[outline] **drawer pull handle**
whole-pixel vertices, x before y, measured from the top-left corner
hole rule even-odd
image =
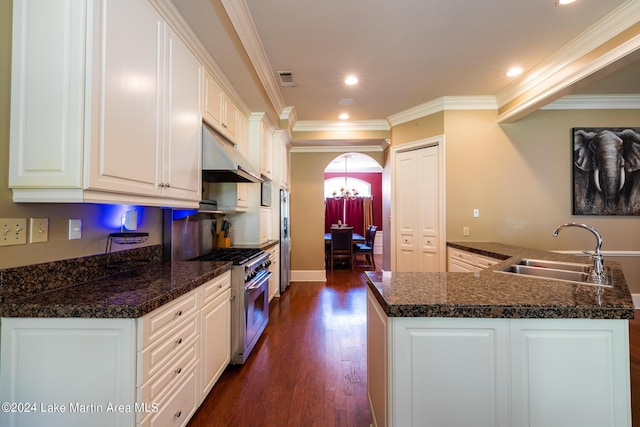
[[[176,344],[181,344],[183,340],[181,339],[183,338],[179,338],[176,340]]]
[[[177,411],[179,412],[175,413],[175,417],[178,418],[181,416],[181,411]]]
[[[180,310],[176,313],[177,316],[181,316],[183,312],[184,311]]]
[[[182,371],[181,367],[179,367],[179,368],[175,370],[176,375],[177,374],[180,374]]]

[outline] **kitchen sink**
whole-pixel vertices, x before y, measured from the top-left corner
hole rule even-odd
[[[591,282],[589,273],[592,266],[591,264],[576,263],[531,259],[520,259],[500,269],[493,270],[496,272],[519,275],[523,275],[535,278],[601,286],[611,286]],[[609,280],[607,283],[612,283],[610,269],[605,266],[605,272]]]

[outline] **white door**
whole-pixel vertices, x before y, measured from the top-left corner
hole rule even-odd
[[[418,230],[418,217],[417,212],[419,204],[416,195],[418,186],[417,183],[417,171],[415,155],[416,151],[400,152],[396,158],[395,170],[396,172],[396,184],[395,188],[396,196],[397,252],[396,271],[418,271],[418,259],[416,250]]]
[[[441,199],[440,194],[439,145],[432,145],[427,147],[399,152],[396,156],[395,166],[396,242],[396,271],[412,271],[433,272],[441,270],[441,256],[439,247]]]

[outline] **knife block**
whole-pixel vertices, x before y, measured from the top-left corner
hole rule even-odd
[[[226,248],[230,247],[230,237],[224,237],[224,232],[219,232],[217,236],[218,237],[217,246],[219,248]]]

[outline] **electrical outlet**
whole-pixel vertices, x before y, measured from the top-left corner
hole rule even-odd
[[[77,239],[81,239],[82,235],[82,220],[80,219],[69,219],[69,240]]]
[[[49,218],[30,218],[29,231],[29,243],[34,243],[47,242],[48,240]]]
[[[5,246],[26,244],[27,221],[26,218],[0,218],[0,246]]]
[[[470,228],[466,226],[464,226],[463,229],[463,236],[469,236],[470,234]]]
[[[479,217],[479,209],[473,209],[473,217],[477,217],[475,218]]]

